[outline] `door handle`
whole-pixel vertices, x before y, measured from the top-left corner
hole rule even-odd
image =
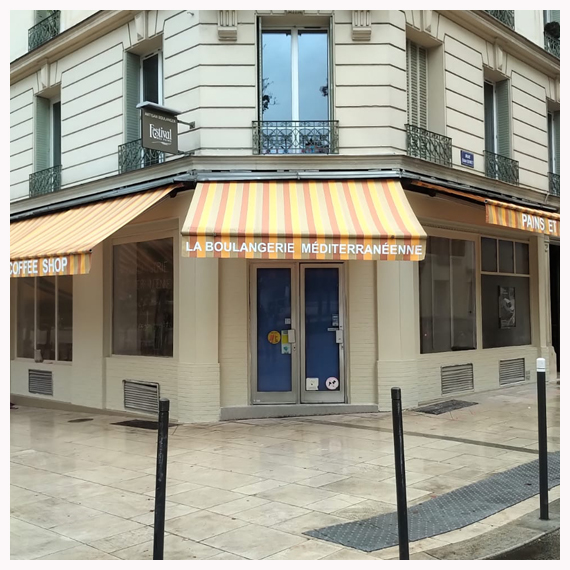
[[[335,331],[336,343],[338,344],[342,344],[343,342],[343,330],[341,329],[339,329]]]
[[[288,342],[292,344],[296,343],[296,333],[295,329],[289,329],[288,332]]]

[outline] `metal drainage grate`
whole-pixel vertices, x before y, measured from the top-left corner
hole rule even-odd
[[[149,420],[142,420],[136,419],[134,420],[130,420],[119,422],[112,423],[111,425],[118,425],[120,426],[137,428],[151,430],[158,430],[158,422]],[[177,425],[170,422],[169,427],[173,427]]]
[[[68,420],[68,423],[80,423],[84,422],[93,421],[93,418],[77,418],[79,419]]]
[[[473,373],[473,364],[467,364],[441,367],[441,385],[442,395],[451,393],[468,391],[473,390],[474,386]]]
[[[517,382],[525,381],[525,362],[524,358],[517,358],[519,359],[501,360],[499,364],[499,385],[505,385]]]
[[[29,369],[28,380],[28,389],[29,393],[32,393],[44,395],[53,396],[53,376],[51,371],[45,370]]]
[[[477,404],[477,402],[472,402],[456,400],[450,400],[448,401],[442,402],[414,409],[413,411],[418,412],[435,415],[439,415],[448,412],[472,406]]]
[[[149,413],[158,414],[159,408],[159,384],[126,379],[123,380],[124,394],[124,405],[125,409],[140,411]]]

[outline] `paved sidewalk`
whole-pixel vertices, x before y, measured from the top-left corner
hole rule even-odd
[[[306,531],[395,511],[396,503],[390,413],[377,413],[297,418],[237,421],[172,427],[170,431],[166,514],[165,559],[299,559],[374,560],[398,557],[398,546],[367,553],[305,536]],[[22,407],[11,411],[11,559],[152,559],[156,431],[112,425],[126,417]],[[459,398],[479,404],[437,416],[413,412],[404,413],[407,491],[410,506],[537,458],[536,386],[529,384]],[[410,543],[410,552],[417,557],[431,557],[426,553],[481,536],[491,536],[506,524],[538,508],[538,495],[465,528]],[[554,382],[547,384],[549,451],[560,450],[560,386]],[[549,493],[551,501],[559,497],[558,486]]]

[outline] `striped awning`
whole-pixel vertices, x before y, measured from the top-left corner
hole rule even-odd
[[[424,259],[426,234],[410,206],[399,181],[395,180],[330,180],[324,181],[211,182],[198,184],[183,229],[182,255],[192,257],[234,257],[268,259],[344,260],[351,259],[407,260],[416,261]]]
[[[486,219],[487,223],[538,233],[556,236],[560,236],[560,215],[555,213],[535,209],[527,208],[503,202],[488,199],[485,201],[486,209]]]
[[[89,273],[91,265],[91,249],[162,199],[179,185],[174,185],[146,192],[94,203],[51,214],[10,223],[10,277],[26,277],[56,275],[68,275]]]

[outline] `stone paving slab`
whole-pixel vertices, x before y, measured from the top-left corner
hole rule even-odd
[[[539,493],[538,460],[515,467],[422,503],[408,509],[409,540],[414,541],[434,536],[461,528],[479,521],[531,497]],[[367,552],[371,552],[393,546],[398,544],[397,511],[354,522],[340,524],[309,531],[306,535]],[[550,452],[549,457],[549,488],[560,485],[560,452]]]

